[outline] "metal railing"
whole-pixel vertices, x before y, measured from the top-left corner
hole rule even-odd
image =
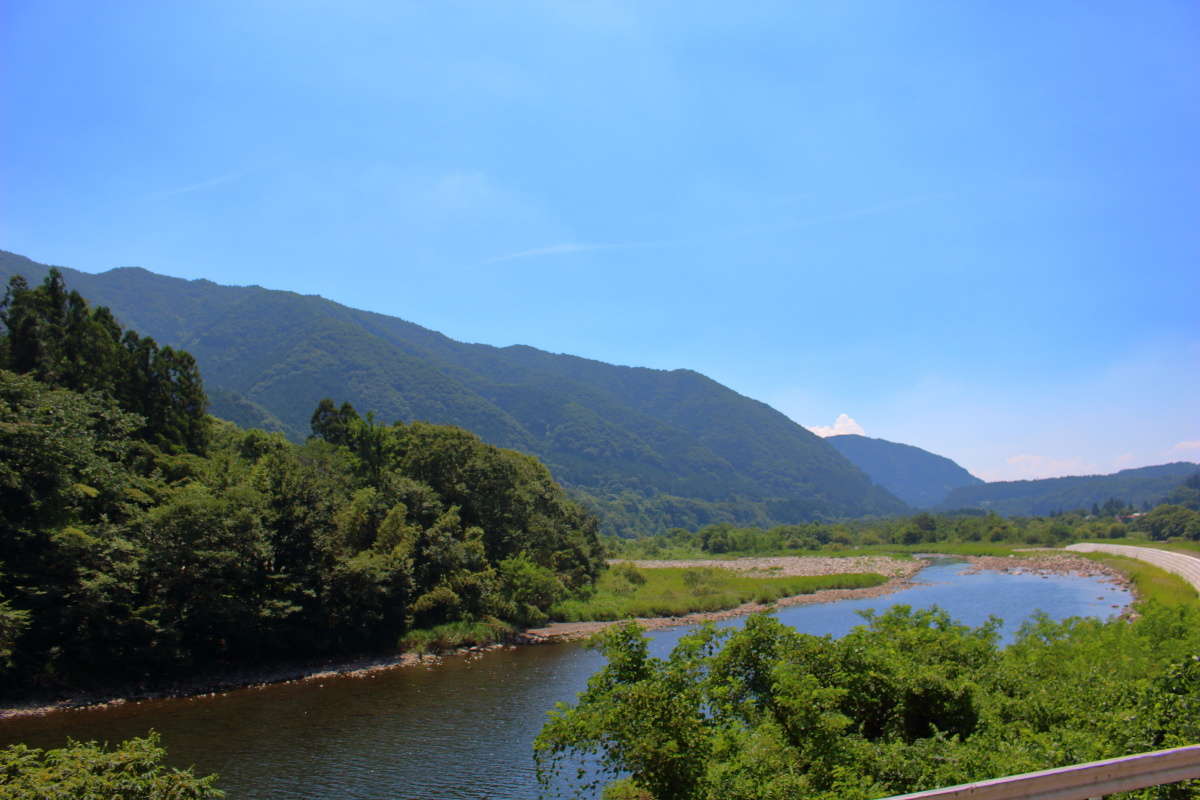
[[[1200,744],[1004,777],[973,783],[892,797],[885,800],[1090,800],[1112,794],[1193,779],[1200,778]]]

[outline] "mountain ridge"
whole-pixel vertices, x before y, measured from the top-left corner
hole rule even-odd
[[[1200,464],[1182,461],[1122,470],[1111,474],[1055,477],[1040,479],[994,482],[954,489],[939,506],[938,510],[951,511],[966,509],[990,510],[1005,516],[1037,516],[1078,509],[1088,509],[1093,505],[1102,505],[1112,498],[1132,506],[1155,505],[1200,469]]]
[[[693,370],[622,366],[515,344],[505,347],[462,342],[397,317],[350,308],[319,296],[163,276],[140,267],[124,267],[97,274],[61,268],[68,284],[97,305],[107,305],[124,324],[195,355],[212,398],[214,413],[304,438],[312,411],[323,396],[350,402],[384,421],[417,419],[465,427],[491,443],[540,457],[561,481],[602,514],[611,532],[725,521],[743,524],[762,524],[904,512],[908,508],[819,438],[768,405],[746,397]],[[23,273],[30,283],[40,280],[50,267],[0,250],[0,277]]]
[[[985,483],[951,459],[912,445],[854,434],[844,434],[826,437],[827,441],[873,480],[913,507],[918,508],[929,508],[939,505],[953,489]]]

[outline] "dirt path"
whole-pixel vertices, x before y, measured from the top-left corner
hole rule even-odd
[[[1182,578],[1200,593],[1200,558],[1180,553],[1144,547],[1093,543],[1078,543],[1067,546],[1066,550],[1080,552],[1097,552],[1123,556],[1139,560],[1153,565]]]

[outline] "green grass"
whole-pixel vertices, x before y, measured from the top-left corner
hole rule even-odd
[[[464,621],[448,623],[428,629],[413,630],[401,637],[398,645],[404,652],[431,653],[451,651],[462,647],[481,646],[503,641],[513,634],[514,628],[507,623],[492,618],[482,621]]]
[[[865,573],[807,577],[753,577],[729,570],[709,567],[636,569],[627,564],[618,564],[603,573],[592,596],[582,599],[573,599],[558,603],[549,611],[552,619],[568,621],[610,620],[637,617],[656,617],[679,616],[689,613],[730,609],[748,602],[770,603],[788,596],[807,594],[826,589],[866,588],[881,585],[888,580],[885,576]]]
[[[1200,556],[1200,541],[1173,540],[1168,542],[1157,542],[1156,545],[1160,546],[1164,549],[1195,556]]]
[[[1192,605],[1200,603],[1200,596],[1193,587],[1180,577],[1147,563],[1122,556],[1099,553],[1075,553],[1079,555],[1115,568],[1131,579],[1139,602],[1154,601],[1170,605]]]

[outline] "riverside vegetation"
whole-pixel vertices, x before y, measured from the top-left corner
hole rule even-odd
[[[403,646],[418,650],[486,640],[551,618],[606,618],[707,609],[831,586],[793,578],[753,579],[710,571],[604,569],[596,518],[567,497],[535,458],[489,446],[464,430],[421,423],[384,425],[344,404],[323,401],[311,417],[312,438],[304,444],[209,418],[199,371],[190,355],[121,328],[105,308],[92,308],[53,272],[39,288],[12,280],[0,310],[5,335],[0,340],[0,683],[4,699],[131,683],[142,688],[205,671],[286,659],[321,658]],[[891,550],[962,542],[977,548],[1127,534],[1142,525],[1152,537],[1197,536],[1189,482],[1171,505],[1129,525],[1079,514],[1038,521],[922,514],[910,519],[743,529],[723,524],[636,541],[609,540],[610,555],[840,550],[859,545]],[[211,780],[161,768],[161,753],[153,739],[130,741],[114,752],[83,744],[48,753],[11,747],[0,756],[0,780],[43,797],[53,779],[68,787],[125,787],[129,797],[216,797]],[[563,735],[561,726],[543,738],[543,754],[594,745]],[[830,576],[839,587],[881,582],[880,576]],[[634,792],[653,791],[653,781],[631,768]],[[916,661],[900,671],[923,675],[926,668]],[[670,744],[659,769],[672,769]]]
[[[313,416],[314,437],[302,446],[260,431],[244,431],[206,416],[200,376],[191,357],[119,328],[105,309],[92,309],[54,273],[37,289],[12,281],[0,312],[7,333],[0,341],[0,690],[9,700],[31,692],[156,682],[209,669],[287,658],[327,657],[392,647],[411,631],[468,620],[520,625],[543,622],[552,603],[593,582],[603,563],[594,518],[563,494],[544,466],[528,456],[486,445],[464,430],[421,423],[382,425],[344,405],[322,404]]]
[[[838,639],[801,634],[762,614],[749,618],[744,628],[731,633],[707,627],[683,638],[666,659],[651,658],[639,629],[630,623],[602,634],[599,645],[607,660],[574,705],[559,704],[534,747],[542,780],[573,775],[580,757],[593,767],[578,774],[583,792],[603,792],[609,800],[711,798],[726,800],[862,800],[1186,744],[1200,740],[1200,612],[1195,605],[1166,606],[1150,602],[1137,622],[1074,619],[1059,623],[1043,618],[1028,622],[1013,645],[999,648],[995,622],[973,629],[955,623],[944,612],[895,607]],[[1194,781],[1120,796],[1171,799],[1200,797],[1200,782]]]
[[[750,602],[769,604],[781,598],[832,589],[857,589],[878,586],[889,580],[881,574],[847,573],[830,575],[777,577],[750,576],[715,567],[638,569],[629,563],[618,563],[601,574],[594,592],[582,597],[564,599],[551,608],[552,619],[568,621],[617,620],[634,617],[676,617],[695,612],[708,612],[728,609]]]
[[[999,647],[996,623],[968,629],[940,611],[895,607],[838,639],[801,634],[764,615],[750,617],[742,631],[718,631],[710,626],[684,638],[666,659],[651,658],[639,627],[629,624],[599,634],[594,643],[608,659],[573,705],[559,704],[534,744],[540,778],[545,782],[578,774],[580,789],[612,800],[721,799],[862,800],[1193,743],[1200,740],[1200,605],[1195,590],[1179,578],[1139,561],[1100,554],[1078,554],[1100,561],[1129,575],[1140,597],[1135,620],[1036,619],[1023,626],[1014,645]],[[921,514],[909,519],[833,525],[780,526],[767,530],[715,526],[623,543],[623,556],[704,557],[819,551],[845,554],[885,550],[954,552],[972,555],[1014,555],[1019,547],[1097,538],[1190,553],[1200,552],[1200,478],[1193,476],[1171,493],[1169,503],[1125,522],[1081,512],[1040,519]],[[1165,800],[1200,797],[1200,780],[1122,794],[1117,797]],[[592,769],[574,773],[582,758]]]

